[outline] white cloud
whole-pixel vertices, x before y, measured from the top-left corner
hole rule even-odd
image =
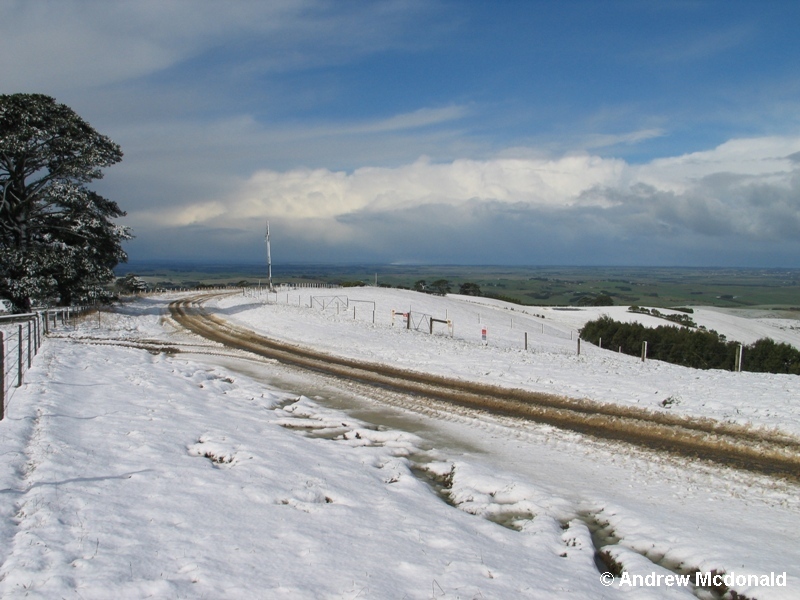
[[[472,200],[498,201],[508,203],[522,202],[531,206],[565,206],[581,201],[581,192],[596,186],[616,185],[623,178],[628,166],[622,161],[586,155],[575,155],[552,160],[512,159],[507,158],[482,161],[461,159],[448,163],[433,163],[424,157],[411,164],[395,168],[365,167],[349,173],[324,169],[298,169],[285,172],[258,171],[226,202],[234,219],[243,219],[266,215],[290,219],[305,218],[331,219],[355,212],[380,213],[432,204],[458,206]]]
[[[406,44],[403,35],[414,16],[428,9],[423,3],[408,2],[350,6],[318,0],[272,0],[268,2],[220,2],[216,0],[140,0],[128,2],[109,2],[105,0],[6,0],[0,8],[0,70],[3,74],[2,88],[7,92],[40,91],[55,93],[123,82],[153,74],[212,50],[223,57],[226,52],[236,57],[228,72],[248,76],[268,72],[282,72],[322,65],[339,64],[357,57]],[[249,43],[259,49],[251,55],[241,53]]]
[[[435,125],[462,118],[468,113],[467,108],[460,106],[450,106],[442,108],[424,108],[405,114],[397,115],[384,120],[353,127],[342,132],[351,133],[372,133],[413,129]]]
[[[401,247],[408,257],[407,241],[417,239],[413,247],[447,257],[478,252],[465,237],[465,231],[489,236],[483,243],[495,248],[559,248],[568,240],[599,244],[593,259],[633,240],[646,240],[655,247],[710,243],[713,239],[737,239],[743,243],[794,243],[800,235],[800,175],[793,155],[800,150],[799,138],[760,138],[729,141],[712,150],[632,166],[621,160],[582,154],[552,158],[499,158],[480,161],[464,159],[439,164],[424,158],[396,168],[366,167],[349,172],[324,169],[258,170],[226,197],[186,205],[180,209],[151,211],[131,215],[151,225],[160,219],[161,226],[202,226],[258,233],[267,217],[291,235],[294,244],[328,249],[325,254],[357,250],[391,258]],[[619,256],[636,257],[629,248]]]
[[[587,149],[605,148],[618,145],[630,145],[651,139],[657,138],[666,135],[666,131],[660,128],[649,128],[621,134],[597,134],[589,136],[584,144]]]

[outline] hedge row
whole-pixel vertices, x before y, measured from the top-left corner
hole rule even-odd
[[[648,341],[648,358],[699,369],[734,369],[739,343],[726,341],[717,332],[697,330],[669,325],[648,328],[638,323],[622,323],[605,316],[585,324],[581,332],[581,339],[597,345],[602,341],[602,347],[620,350],[628,355],[640,356],[643,342]],[[743,347],[742,369],[747,371],[792,374],[800,374],[800,351],[790,345],[776,342],[768,338],[762,338],[754,343]]]

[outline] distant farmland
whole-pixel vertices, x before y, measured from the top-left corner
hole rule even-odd
[[[449,280],[454,293],[462,283],[478,283],[483,295],[500,297],[528,305],[576,305],[584,298],[604,294],[611,297],[615,305],[638,305],[658,307],[700,305],[739,308],[758,307],[800,311],[800,269],[768,269],[629,267],[542,267],[445,265],[437,266],[383,265],[273,265],[273,279],[277,282],[320,282],[374,285],[376,274],[379,285],[411,288],[420,280],[431,282],[442,279]],[[205,284],[237,284],[243,282],[253,285],[266,282],[266,266],[261,264],[194,264],[159,262],[134,262],[118,267],[117,275],[135,272],[151,285],[166,287]]]

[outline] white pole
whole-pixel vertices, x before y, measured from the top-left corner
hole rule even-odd
[[[273,290],[272,274],[271,269],[271,256],[270,237],[269,220],[267,220],[266,225],[266,245],[267,251],[268,273],[268,277],[269,291],[272,292]]]

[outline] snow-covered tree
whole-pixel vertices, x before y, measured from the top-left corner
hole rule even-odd
[[[147,291],[148,287],[147,283],[134,273],[129,273],[125,276],[117,279],[116,284],[117,289],[124,293],[138,293]]]
[[[0,95],[0,295],[11,299],[17,310],[29,310],[33,299],[43,300],[57,297],[62,305],[85,300],[96,286],[113,280],[113,267],[128,259],[120,244],[131,237],[127,228],[114,224],[113,219],[126,215],[117,204],[88,189],[85,184],[102,177],[101,169],[119,162],[123,156],[119,146],[96,131],[70,108],[45,95],[37,94]]]

